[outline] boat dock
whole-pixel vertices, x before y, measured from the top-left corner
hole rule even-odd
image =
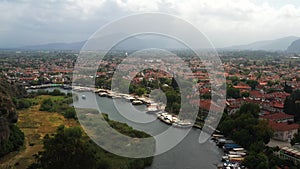
[[[243,168],[242,163],[242,162],[247,155],[247,151],[241,146],[235,143],[232,140],[225,138],[225,136],[220,133],[214,133],[211,139],[215,142],[218,147],[223,149],[224,153],[224,154],[222,157],[222,163],[218,164],[217,167],[219,169],[225,169],[230,168],[239,169]]]

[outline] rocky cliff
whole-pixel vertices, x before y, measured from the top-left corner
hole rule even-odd
[[[3,78],[0,78],[0,145],[6,140],[9,138],[10,133],[10,129],[9,125],[17,122],[17,115],[14,103],[13,102],[12,98],[17,98],[22,97],[26,93],[24,89],[23,89],[19,86],[15,84],[10,83]]]

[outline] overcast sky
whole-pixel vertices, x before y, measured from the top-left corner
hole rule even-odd
[[[147,12],[162,12],[172,14],[180,17],[192,23],[208,37],[216,47],[221,47],[239,44],[244,44],[259,40],[274,39],[289,36],[300,36],[300,0],[188,0],[64,0],[0,0],[0,20],[1,24],[0,29],[0,48],[7,47],[38,44],[57,42],[74,42],[87,39],[97,30],[103,25],[126,15]]]

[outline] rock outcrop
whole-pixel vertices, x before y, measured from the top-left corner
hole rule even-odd
[[[10,83],[3,78],[0,78],[0,146],[3,141],[4,141],[8,139],[10,134],[10,130],[9,125],[17,122],[18,117],[17,114],[15,106],[12,98],[18,98],[23,96],[27,92],[19,86],[15,84]]]

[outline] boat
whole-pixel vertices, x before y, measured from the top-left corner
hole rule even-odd
[[[98,89],[93,92],[98,93],[103,92],[107,93],[107,90],[103,89]]]
[[[191,122],[182,120],[180,120],[173,123],[174,128],[175,127],[184,128],[188,128],[193,126],[193,124]]]
[[[132,103],[134,105],[142,105],[144,103],[142,101],[138,100],[133,100]]]
[[[109,96],[110,97],[114,99],[122,99],[122,97],[116,93],[110,93]]]
[[[105,92],[100,92],[97,94],[101,97],[107,97],[109,95]]]
[[[246,150],[244,148],[240,147],[236,148],[233,148],[233,151],[239,151],[242,152],[240,151],[244,152]]]
[[[240,150],[240,151],[244,150],[241,146],[235,143],[225,143],[223,147],[224,151],[228,151],[226,152],[233,150],[233,151]]]
[[[220,138],[218,139],[217,139],[216,143],[219,148],[223,147],[227,140],[224,138]]]
[[[159,109],[157,104],[152,104],[154,103],[150,104],[147,108],[147,112],[145,113],[154,114],[160,111],[160,109]]]
[[[217,140],[221,138],[225,138],[224,135],[218,134],[213,134],[211,139],[216,142]]]
[[[126,101],[130,101],[131,102],[135,100],[135,98],[129,95],[124,95],[123,97]]]
[[[122,97],[118,95],[113,95],[112,98],[115,99],[122,99]]]
[[[246,152],[238,151],[229,151],[228,153],[231,155],[237,155],[246,156]]]
[[[157,115],[158,119],[167,124],[171,125],[171,124],[175,122],[172,120],[174,120],[172,115],[168,113],[158,113]]]
[[[82,99],[86,99],[86,96],[84,95],[82,95]]]

